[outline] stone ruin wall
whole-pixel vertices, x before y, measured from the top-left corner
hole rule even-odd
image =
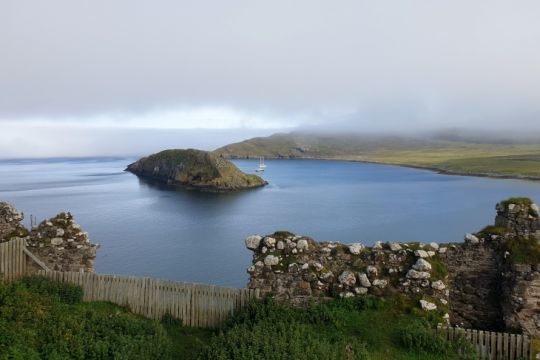
[[[521,329],[528,333],[540,335],[540,263],[509,263],[501,270],[501,289],[503,318],[506,329]],[[509,239],[529,238],[540,245],[540,227],[539,208],[536,204],[526,205],[502,203],[497,205],[497,217],[494,225],[510,229],[510,233],[505,236]],[[503,257],[510,256],[506,251]]]
[[[277,299],[301,303],[312,298],[349,297],[371,294],[377,296],[382,296],[400,293],[420,300],[420,305],[427,310],[446,309],[449,296],[445,277],[440,270],[440,265],[450,248],[433,243],[429,245],[389,243],[377,243],[372,249],[358,243],[347,245],[335,242],[317,242],[310,238],[285,232],[279,232],[269,236],[251,236],[246,239],[246,246],[254,252],[252,265],[248,270],[250,277],[249,288],[259,289],[263,295],[270,295]]]
[[[9,240],[15,237],[24,237],[28,235],[28,232],[21,223],[24,217],[22,213],[18,212],[14,207],[9,204],[0,201],[0,242],[4,242]]]
[[[372,248],[359,244],[343,244],[335,242],[317,242],[311,238],[284,232],[278,232],[268,236],[255,235],[246,238],[246,247],[253,252],[253,262],[247,271],[250,275],[249,288],[260,290],[262,294],[284,301],[302,303],[310,299],[321,299],[333,297],[349,297],[365,295],[386,296],[401,294],[416,302],[424,310],[446,313],[445,318],[454,325],[478,329],[522,331],[540,336],[540,264],[515,264],[508,260],[510,255],[505,249],[505,242],[518,237],[531,237],[540,242],[538,207],[534,204],[501,204],[497,205],[496,227],[474,234],[466,234],[463,242],[451,244],[377,243]]]
[[[76,224],[71,213],[61,213],[50,219],[45,220],[30,230],[26,229],[22,223],[25,216],[8,203],[0,202],[0,242],[5,242],[17,238],[25,238],[27,245],[27,249],[33,254],[51,270],[59,271],[94,272],[94,261],[96,257],[96,250],[99,245],[91,243],[87,233],[82,230],[80,225]],[[36,272],[43,269],[37,263],[29,259],[27,263],[29,272]]]
[[[469,246],[456,246],[453,251],[448,253],[446,260],[450,293],[450,310],[452,323],[467,328],[497,330],[504,330],[504,323],[502,318],[501,295],[501,274],[502,264],[502,257],[495,243],[479,243]]]

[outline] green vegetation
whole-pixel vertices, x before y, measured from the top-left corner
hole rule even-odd
[[[256,138],[218,148],[215,153],[228,157],[250,157],[265,156],[269,158],[298,158],[335,159],[372,162],[433,169],[450,173],[495,176],[540,178],[540,143],[511,143],[502,141],[484,142],[480,140],[465,140],[461,139],[447,140],[431,138],[422,139],[406,137],[346,135],[315,135],[293,133],[289,134],[278,134],[265,138]]]
[[[264,180],[258,176],[253,174],[246,174],[241,171],[233,164],[227,160],[212,153],[204,151],[191,149],[183,150],[166,150],[141,159],[134,163],[128,165],[127,170],[141,177],[146,178],[153,179],[166,184],[175,185],[180,185],[195,189],[214,191],[218,191],[237,190],[262,186],[266,184]]]
[[[203,328],[196,328],[184,327],[181,320],[175,319],[168,315],[165,315],[161,322],[170,338],[172,343],[172,359],[196,359],[198,355],[207,345],[211,338],[215,334],[215,330]]]
[[[129,313],[126,309],[107,303],[81,303],[82,291],[79,287],[65,284],[57,284],[43,278],[36,277],[9,284],[0,284],[0,359],[152,359],[159,358],[166,359],[171,357],[172,342],[161,324]]]
[[[502,227],[498,227],[493,225],[489,225],[479,231],[478,235],[482,236],[489,235],[496,235],[500,236],[504,235],[509,232],[509,229]]]
[[[296,235],[288,231],[277,231],[272,235],[271,236],[277,240],[284,240],[288,237],[291,237]]]
[[[522,205],[529,206],[533,204],[533,202],[530,198],[524,197],[512,197],[514,198],[510,198],[501,202],[502,205],[506,208],[511,204]]]
[[[219,336],[214,337],[200,355],[199,359],[395,359],[399,360],[456,359],[466,359],[473,354],[471,347],[462,341],[446,342],[436,336],[431,327],[441,318],[424,312],[410,311],[413,307],[408,301],[401,304],[396,300],[383,301],[372,297],[333,300],[322,304],[314,304],[302,309],[275,304],[271,301],[254,303],[231,319]],[[463,350],[464,355],[458,355],[458,348]]]
[[[505,248],[509,253],[509,260],[515,263],[532,264],[536,264],[540,263],[540,247],[536,239],[532,237],[517,237],[508,239],[505,243]]]
[[[437,255],[430,258],[429,261],[431,263],[432,267],[431,276],[431,280],[435,281],[438,280],[445,280],[448,274],[444,259],[441,256]]]
[[[191,329],[182,326],[181,321],[165,316],[161,322],[149,320],[133,314],[124,308],[105,302],[81,303],[82,290],[78,287],[37,277],[33,277],[9,284],[0,284],[0,359],[221,359],[395,359],[399,360],[464,359],[473,355],[469,345],[459,340],[447,342],[437,337],[432,329],[435,323],[441,320],[442,311],[423,313],[415,302],[397,297],[386,301],[368,296],[360,298],[334,300],[319,304],[311,304],[303,308],[279,305],[270,300],[254,302],[231,318],[219,333],[206,329]],[[465,354],[458,356],[458,348]]]

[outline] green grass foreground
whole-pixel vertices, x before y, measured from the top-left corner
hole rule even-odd
[[[131,313],[126,309],[107,302],[81,303],[82,292],[79,287],[52,282],[43,278],[28,278],[11,284],[0,284],[0,359],[269,359],[395,359],[400,360],[465,359],[473,355],[470,346],[462,340],[450,343],[438,338],[431,329],[439,314],[427,315],[409,304],[392,300],[384,301],[369,297],[331,301],[302,308],[277,305],[271,301],[255,302],[236,314],[219,330],[183,328],[180,321],[165,317],[161,322],[149,320]]]

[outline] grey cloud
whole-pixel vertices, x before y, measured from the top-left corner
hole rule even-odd
[[[97,129],[57,126],[53,124],[44,126],[16,127],[0,132],[0,159],[29,158],[71,157],[116,156],[131,156],[140,157],[166,149],[175,148],[197,148],[207,150],[213,150],[228,143],[240,141],[250,137],[271,135],[271,130],[173,130],[151,129]]]
[[[326,1],[307,0],[289,1],[167,1],[99,0],[89,1],[55,0],[45,1],[7,0],[0,3],[0,119],[16,120],[31,117],[57,118],[121,112],[135,114],[157,107],[222,105],[254,112],[261,111],[276,113],[285,118],[290,114],[304,114],[314,122],[343,123],[339,109],[352,109],[345,123],[361,127],[370,126],[382,128],[464,125],[504,124],[510,122],[515,126],[536,125],[540,109],[540,25],[540,3],[535,0],[512,2],[498,0],[429,2],[417,0],[405,1]],[[336,116],[323,109],[336,109]],[[309,121],[297,125],[310,125]]]

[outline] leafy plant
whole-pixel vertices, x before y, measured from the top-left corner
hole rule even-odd
[[[67,283],[57,282],[51,281],[44,277],[38,276],[30,276],[32,277],[27,277],[20,280],[20,284],[30,291],[40,295],[50,297],[67,304],[76,304],[82,301],[83,293],[82,288],[78,286]]]
[[[38,277],[32,277],[8,284],[0,284],[0,359],[166,359],[171,358],[171,341],[161,324],[129,313],[123,308],[107,303],[81,303],[82,291],[79,287],[63,283],[59,283]]]
[[[400,338],[402,346],[407,349],[419,353],[438,354],[442,356],[451,356],[460,353],[460,359],[476,359],[476,352],[472,344],[462,337],[458,336],[450,342],[438,336],[430,326],[428,322],[420,318],[412,321],[400,329]]]

